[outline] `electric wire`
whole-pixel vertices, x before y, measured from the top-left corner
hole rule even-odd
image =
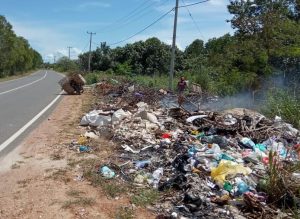
[[[135,21],[136,20],[138,19],[134,19],[137,16],[141,14],[143,15],[145,11],[149,9],[151,7],[157,4],[159,2],[148,0],[147,1],[143,3],[133,10],[126,15],[113,22],[112,24],[105,27],[101,29],[100,33],[106,32],[110,32],[115,30],[119,27],[121,27],[131,22],[132,22],[133,18]],[[147,4],[150,2],[150,3],[148,6]]]
[[[152,26],[159,22],[161,20],[165,17],[171,12],[174,11],[174,8],[173,8],[161,16],[156,20],[141,30],[125,39],[112,43],[108,44],[110,46],[119,44],[133,38],[134,37],[138,35],[148,29]]]
[[[180,8],[187,7],[197,5],[203,3],[209,2],[211,0],[203,0],[205,1],[201,1],[193,3],[186,5],[177,7]]]
[[[199,26],[192,15],[188,7],[185,7],[189,14],[189,15],[193,22],[196,28],[203,39],[205,38],[202,33]],[[185,6],[186,6],[185,2],[186,1],[182,0],[182,2],[184,5]]]
[[[117,27],[113,30],[109,31],[110,32],[111,32],[122,29],[123,28],[124,28],[130,24],[137,21],[140,21],[142,17],[144,17],[152,12],[153,11],[150,11],[143,13],[142,12],[146,11],[144,10],[132,16],[133,19],[134,17],[134,20],[132,19],[127,20],[127,22],[122,23]],[[166,4],[169,0],[166,0],[161,4],[158,6],[162,6]],[[157,2],[155,2],[155,4],[150,5],[153,6],[157,4]],[[149,6],[147,9],[150,8]],[[106,31],[105,33],[107,33]]]

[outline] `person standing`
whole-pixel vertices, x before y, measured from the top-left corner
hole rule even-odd
[[[184,77],[182,76],[179,81],[177,85],[178,93],[178,104],[180,108],[183,103],[184,101],[184,92],[187,86],[187,84]]]

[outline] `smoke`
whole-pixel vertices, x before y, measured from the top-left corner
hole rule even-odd
[[[194,112],[200,110],[217,111],[221,111],[229,109],[238,108],[245,108],[259,111],[265,107],[268,96],[270,92],[275,89],[281,89],[286,90],[291,89],[296,89],[299,83],[295,84],[295,83],[287,78],[282,72],[274,73],[274,75],[259,82],[260,86],[259,89],[255,90],[244,91],[232,96],[221,97],[215,96],[210,96],[203,98],[199,96],[187,97],[186,100],[182,106],[185,109],[191,112]],[[178,106],[177,97],[169,95],[165,96],[161,102],[162,106],[169,108],[176,107]],[[290,85],[294,83],[295,87]]]
[[[260,88],[256,90],[252,90],[241,92],[237,94],[232,96],[220,97],[209,97],[204,100],[200,105],[200,110],[207,110],[220,111],[235,108],[244,108],[256,110],[259,110],[263,108],[265,104],[267,99],[268,93],[274,89],[287,89],[289,88],[284,76],[281,72],[260,82]]]

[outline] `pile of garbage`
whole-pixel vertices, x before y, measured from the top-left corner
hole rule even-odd
[[[279,207],[294,208],[300,205],[299,193],[300,177],[299,159],[300,155],[299,131],[283,121],[279,116],[272,121],[257,112],[245,109],[234,109],[221,112],[199,111],[191,114],[179,108],[166,109],[158,105],[159,98],[167,94],[160,92],[153,99],[154,93],[141,92],[130,86],[102,82],[95,87],[100,101],[95,110],[90,112],[83,117],[80,124],[95,130],[99,136],[108,138],[119,145],[119,149],[111,159],[115,165],[101,167],[100,174],[107,178],[114,178],[118,177],[128,183],[132,183],[138,188],[152,188],[161,192],[161,200],[151,208],[158,214],[157,218],[255,218],[260,217],[267,218],[278,217],[289,218],[288,214],[282,212]],[[153,96],[149,102],[145,101],[147,96]],[[136,93],[142,94],[144,98],[137,98]]]

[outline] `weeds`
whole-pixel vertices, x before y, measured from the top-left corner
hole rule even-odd
[[[70,182],[70,178],[65,174],[67,174],[67,170],[63,169],[60,169],[56,171],[51,174],[51,175],[45,178],[56,180],[60,180],[64,182],[65,183],[66,183]]]
[[[64,158],[64,157],[61,152],[58,152],[51,154],[50,157],[51,160],[60,160]]]
[[[150,204],[152,204],[158,200],[159,196],[159,195],[158,191],[151,189],[146,189],[148,190],[143,190],[138,194],[131,197],[131,202],[136,205],[138,206],[142,206],[144,207]]]
[[[128,207],[120,207],[119,209],[118,207],[115,217],[117,219],[133,219],[134,217],[134,212],[132,208]]]
[[[296,128],[300,128],[300,102],[299,98],[290,93],[291,92],[280,90],[272,90],[269,94],[267,99],[267,103],[263,110],[263,113],[270,117],[274,118],[277,114],[277,116],[281,116],[284,120],[294,125]]]
[[[276,152],[269,152],[269,163],[267,175],[266,179],[265,184],[261,189],[268,194],[268,202],[275,204],[280,207],[285,209],[289,209],[293,211],[294,209],[298,209],[300,194],[300,183],[294,180],[292,176],[294,172],[300,172],[300,163],[295,164],[291,163],[287,163],[279,162],[279,160]]]
[[[92,206],[95,202],[95,200],[91,198],[83,198],[82,197],[72,200],[65,201],[62,206],[63,209],[65,209],[75,206]]]
[[[19,169],[20,167],[20,165],[16,163],[12,165],[11,168],[12,169]]]
[[[69,196],[74,197],[80,197],[80,195],[84,193],[84,192],[76,190],[70,189],[72,190],[70,190],[65,193]]]
[[[117,184],[117,182],[108,182],[110,183],[106,183],[102,185],[102,188],[106,195],[111,197],[114,198],[123,193],[126,191],[126,188],[122,187],[122,186]]]

